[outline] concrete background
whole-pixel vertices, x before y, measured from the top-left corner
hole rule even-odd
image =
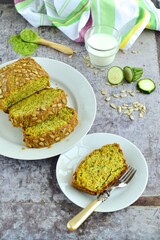
[[[150,95],[145,95],[138,92],[134,98],[114,100],[123,102],[137,100],[146,105],[147,111],[143,119],[139,119],[136,114],[134,122],[124,115],[120,115],[106,103],[100,90],[106,90],[110,95],[120,90],[122,86],[115,88],[109,87],[105,85],[107,68],[95,75],[92,69],[87,68],[83,60],[83,55],[87,53],[83,44],[78,44],[70,40],[62,33],[58,29],[46,27],[41,27],[36,30],[43,37],[49,40],[55,41],[71,46],[77,53],[72,59],[67,56],[53,50],[40,46],[34,56],[53,58],[66,63],[77,69],[86,77],[93,88],[97,99],[97,112],[95,120],[89,133],[98,132],[107,132],[117,134],[128,139],[138,147],[145,157],[149,171],[149,177],[147,186],[143,194],[136,202],[126,209],[112,213],[93,213],[87,221],[75,232],[69,232],[66,227],[68,220],[80,211],[80,208],[74,204],[63,194],[58,185],[56,178],[56,165],[58,156],[52,158],[36,161],[21,161],[17,159],[13,159],[0,155],[0,207],[1,211],[0,218],[0,239],[7,240],[15,240],[19,239],[34,240],[51,240],[49,239],[62,240],[74,239],[83,240],[119,239],[134,240],[158,240],[160,236],[160,172],[159,168],[160,164],[160,140],[159,136],[160,122],[160,114],[159,107],[160,101],[159,76],[160,58],[159,52],[160,40],[160,34],[153,31],[144,31],[132,47],[124,53],[120,51],[112,65],[118,65],[122,67],[126,65],[135,66],[142,66],[144,69],[144,76],[152,78],[156,83],[157,89]],[[22,57],[14,52],[8,42],[9,36],[19,32],[26,27],[31,28],[30,24],[28,23],[15,11],[14,6],[5,4],[0,6],[0,64]],[[133,85],[128,85],[125,87],[135,89]]]

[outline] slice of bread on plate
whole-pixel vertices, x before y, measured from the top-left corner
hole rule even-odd
[[[111,144],[107,144],[98,149],[96,149],[86,156],[81,162],[74,173],[72,177],[72,185],[76,188],[80,190],[93,195],[97,195],[103,192],[104,191],[119,179],[120,176],[127,170],[128,166],[125,159],[121,148],[119,144],[115,143]]]
[[[73,109],[69,107],[66,106],[61,109],[56,115],[52,115],[47,119],[46,120],[31,127],[24,128],[22,129],[24,136],[24,140],[26,144],[29,148],[35,148],[48,147],[52,145],[53,143],[58,142],[70,134],[75,128],[78,123],[78,121],[77,112]]]
[[[12,123],[13,127],[27,127],[32,126],[45,120],[51,115],[53,115],[57,114],[60,109],[66,105],[67,101],[66,95],[64,91],[62,89],[46,88],[26,98],[15,104],[9,108],[9,118]]]

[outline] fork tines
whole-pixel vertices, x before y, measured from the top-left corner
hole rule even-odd
[[[121,176],[119,180],[122,182],[124,182],[128,183],[132,178],[136,172],[136,169],[132,168],[134,167],[129,166],[126,172]]]

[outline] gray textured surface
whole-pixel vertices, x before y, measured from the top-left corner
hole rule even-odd
[[[58,157],[37,161],[23,161],[11,159],[0,155],[0,207],[1,211],[0,218],[0,239],[7,240],[24,239],[31,240],[42,239],[46,240],[55,239],[99,239],[133,239],[158,240],[160,236],[160,213],[159,206],[144,206],[143,204],[139,206],[133,205],[120,211],[112,213],[95,213],[75,232],[71,232],[67,231],[66,226],[67,221],[81,209],[68,200],[61,191],[57,183],[55,171]],[[71,59],[64,55],[48,48],[40,46],[34,56],[53,58],[69,64],[81,72],[88,80],[92,86],[96,95],[97,103],[97,111],[96,118],[90,132],[107,132],[114,133],[126,138],[135,144],[145,156],[149,170],[149,180],[143,196],[149,197],[160,196],[160,157],[160,141],[159,134],[160,124],[159,95],[160,91],[159,86],[159,71],[157,47],[159,46],[159,34],[157,34],[157,43],[154,32],[149,31],[145,31],[131,48],[125,54],[120,51],[113,65],[123,66],[128,65],[144,67],[144,76],[152,78],[156,83],[158,89],[150,95],[145,95],[137,93],[135,97],[129,97],[126,99],[114,99],[114,103],[132,102],[137,100],[146,105],[147,111],[144,118],[140,119],[135,115],[135,121],[129,120],[126,116],[118,114],[115,110],[111,109],[104,99],[105,97],[101,95],[100,90],[104,90],[111,94],[116,92],[125,87],[112,88],[105,85],[107,69],[94,75],[93,70],[86,67],[82,57],[86,52],[83,46],[73,42],[55,28],[41,27],[35,30],[44,38],[72,46],[78,53]],[[21,56],[12,51],[10,44],[7,41],[10,35],[18,33],[25,27],[31,27],[15,10],[13,6],[9,5],[0,5],[0,64],[17,58]],[[126,88],[135,90],[135,86],[131,84],[126,86]],[[139,51],[134,55],[133,50]]]

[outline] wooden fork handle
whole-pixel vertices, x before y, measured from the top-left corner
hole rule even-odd
[[[75,216],[67,223],[67,227],[70,231],[74,231],[75,230],[90,216],[96,208],[100,205],[102,201],[101,201],[97,199],[96,199],[93,201],[88,205],[81,211]]]
[[[65,54],[72,55],[74,51],[69,47],[64,45],[49,41],[42,38],[41,37],[38,41],[39,44],[47,46],[57,50]]]

